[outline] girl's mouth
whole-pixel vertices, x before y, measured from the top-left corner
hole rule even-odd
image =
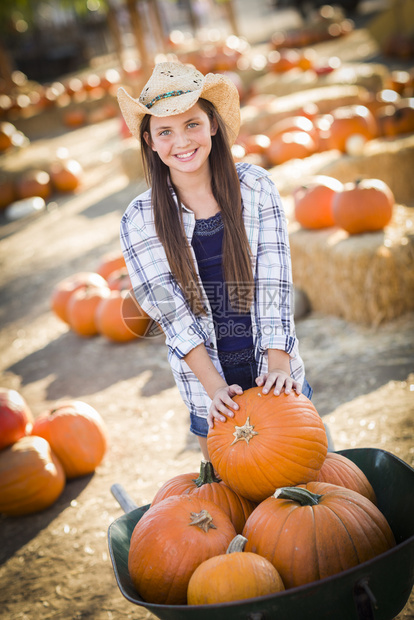
[[[174,156],[178,159],[182,161],[185,161],[190,159],[194,156],[197,151],[197,149],[193,149],[192,151],[189,151],[185,153],[177,154]]]

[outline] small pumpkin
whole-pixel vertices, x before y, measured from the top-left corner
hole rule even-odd
[[[166,498],[175,495],[192,495],[212,501],[222,508],[231,520],[238,534],[242,532],[246,520],[256,506],[256,504],[240,496],[216,476],[211,462],[202,460],[199,473],[191,473],[178,475],[168,481],[159,489],[152,502],[152,506]]]
[[[394,535],[385,517],[374,504],[357,492],[334,485],[320,482],[310,482],[305,485],[280,488],[256,508],[247,520],[243,533],[248,540],[246,550],[262,555],[273,564],[281,576],[286,589],[299,586],[330,576],[357,565],[382,553],[395,546]]]
[[[87,113],[83,108],[79,107],[75,107],[66,110],[63,114],[63,121],[64,125],[72,129],[80,127],[86,124],[87,120]]]
[[[68,301],[67,310],[68,321],[71,328],[75,333],[82,337],[89,337],[97,335],[99,331],[96,324],[96,310],[100,302],[111,294],[109,286],[86,286],[75,291]]]
[[[12,445],[0,452],[0,513],[10,516],[20,516],[37,512],[49,507],[56,501],[63,491],[65,484],[65,476],[63,468],[59,460],[53,452],[48,442],[43,437],[24,436]]]
[[[20,393],[12,389],[0,387],[0,450],[14,443],[24,436],[30,434],[33,422],[33,415],[28,405]]]
[[[381,129],[381,134],[387,137],[393,137],[414,132],[414,97],[399,100],[396,105],[385,107],[378,116],[378,122]]]
[[[392,191],[386,183],[379,179],[364,179],[353,182],[345,183],[342,190],[334,195],[332,202],[332,207],[335,224],[347,231],[350,235],[379,231],[388,225],[392,218],[395,201]]]
[[[140,307],[137,303],[131,291],[121,290],[123,291],[112,290],[108,298],[102,299],[97,308],[95,317],[96,323],[99,333],[111,341],[116,342],[127,342],[146,335],[147,331],[151,324],[151,319]]]
[[[65,193],[75,191],[80,186],[83,173],[83,169],[80,163],[74,159],[69,159],[67,160],[57,161],[52,163],[49,171],[52,184],[57,191]]]
[[[0,174],[0,210],[5,208],[14,201],[16,197],[16,193],[14,184],[11,178],[7,175]]]
[[[121,268],[111,272],[107,278],[108,285],[111,290],[117,290],[119,291],[124,290],[129,291],[132,287],[132,285],[127,268],[122,266]]]
[[[271,392],[264,394],[261,388],[251,388],[233,398],[240,408],[234,411],[234,417],[222,422],[216,420],[207,437],[207,445],[211,461],[215,469],[226,484],[239,494],[255,502],[260,502],[271,495],[278,486],[293,485],[316,479],[327,453],[327,437],[324,425],[317,411],[309,399],[302,394],[293,393],[276,396]]]
[[[353,461],[342,455],[334,452],[328,452],[321,469],[318,474],[317,481],[338,485],[359,492],[377,506],[377,501],[375,492],[370,482],[364,473]]]
[[[182,495],[167,498],[150,508],[137,523],[132,533],[128,558],[128,569],[133,585],[144,600],[148,602],[173,605],[178,604],[186,604],[188,583],[192,574],[199,565],[210,557],[224,553],[236,533],[231,521],[224,511],[213,502],[191,495]]]
[[[210,558],[198,566],[192,575],[188,584],[187,601],[189,605],[216,604],[256,597],[279,592],[285,590],[283,582],[279,574],[272,564],[265,558],[257,554],[244,551],[247,539],[239,534],[231,542],[226,553]]]
[[[23,173],[19,179],[16,182],[17,197],[21,199],[39,196],[45,200],[48,199],[51,194],[52,188],[50,176],[45,170],[31,170]]]
[[[13,136],[17,131],[16,127],[11,123],[3,120],[0,124],[0,152],[7,151],[13,144]]]
[[[293,191],[295,217],[302,227],[309,229],[318,229],[330,227],[335,225],[332,207],[332,200],[335,193],[342,190],[343,186],[341,182],[335,178],[322,175],[316,175],[300,186]]]
[[[37,417],[33,425],[32,434],[42,437],[48,441],[53,451],[58,457],[62,464],[68,479],[74,478],[92,473],[101,462],[107,450],[107,431],[103,419],[97,411],[85,402],[73,400],[57,402],[54,406]]]
[[[125,259],[121,251],[114,251],[106,253],[102,256],[97,267],[97,273],[106,279],[115,271],[122,268],[126,267]]]
[[[63,321],[69,323],[67,311],[69,301],[74,292],[80,289],[84,289],[90,286],[109,288],[106,281],[100,274],[93,272],[78,272],[58,282],[53,288],[50,299],[50,306],[55,315]]]

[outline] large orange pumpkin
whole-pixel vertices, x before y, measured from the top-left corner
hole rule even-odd
[[[333,226],[335,225],[332,208],[332,200],[335,193],[342,190],[343,186],[341,182],[334,178],[322,175],[316,175],[300,186],[293,191],[294,205],[294,212],[296,220],[305,228],[312,229],[319,229]]]
[[[19,516],[29,514],[43,510],[53,504],[61,494],[65,485],[65,476],[63,468],[59,460],[51,449],[49,443],[42,437],[25,436],[4,450],[0,451],[0,513],[10,516]]]
[[[374,557],[396,545],[393,533],[385,517],[374,504],[357,492],[334,485],[320,482],[311,482],[299,487],[287,487],[279,489],[257,507],[247,521],[243,533],[248,540],[245,550],[260,554],[271,562],[280,574],[286,588],[290,588],[306,584],[333,575]]]
[[[378,127],[374,116],[370,110],[365,106],[361,105],[349,105],[338,107],[331,112],[333,118],[329,129],[328,148],[333,149],[337,149],[343,152],[347,152],[347,143],[350,138],[355,135],[360,135],[366,140],[370,140],[378,136]]]
[[[108,288],[106,280],[100,275],[94,272],[78,272],[58,282],[53,288],[50,300],[51,309],[55,313],[57,317],[67,323],[69,323],[67,312],[68,303],[74,292],[80,289],[84,289],[90,286],[98,286]]]
[[[317,147],[310,134],[303,131],[288,131],[274,137],[269,146],[265,151],[265,156],[273,166],[281,164],[293,159],[302,159],[311,155],[316,152]]]
[[[317,481],[338,485],[358,492],[369,499],[372,503],[377,504],[376,495],[374,489],[363,471],[352,461],[343,455],[333,452],[328,452],[321,469],[318,474]]]
[[[244,552],[244,548],[247,541],[243,536],[238,535],[231,542],[226,553],[210,558],[198,566],[191,577],[188,586],[187,599],[188,605],[216,604],[256,597],[279,592],[285,590],[283,582],[279,574],[272,564],[265,558],[255,553]]]
[[[107,450],[107,431],[103,420],[99,413],[91,406],[81,401],[63,401],[55,404],[54,407],[44,412],[35,420],[32,431],[32,435],[37,435],[47,440],[63,465],[67,479],[74,478],[92,473],[101,462]]]
[[[213,429],[208,430],[207,445],[211,461],[224,482],[239,494],[255,502],[259,502],[270,496],[277,487],[308,482],[316,479],[327,453],[327,435],[322,421],[311,401],[302,394],[291,393],[275,396],[272,391],[265,395],[260,388],[252,388],[233,398],[240,408],[234,411],[234,418],[227,418],[225,422],[215,421]]]
[[[256,506],[256,504],[240,496],[216,476],[211,462],[202,460],[199,473],[193,473],[178,475],[168,481],[159,489],[152,502],[152,506],[158,503],[167,497],[175,495],[194,495],[198,497],[212,501],[222,508],[231,520],[238,534],[242,532],[246,520]]]
[[[97,308],[95,317],[96,323],[99,333],[114,342],[126,342],[145,335],[151,323],[151,319],[140,307],[135,300],[132,292],[112,290],[110,296],[100,302]]]
[[[72,330],[80,336],[85,337],[91,337],[99,333],[96,323],[96,310],[100,302],[110,296],[110,288],[105,286],[87,286],[87,287],[76,290],[70,298],[67,307],[67,315],[69,324]]]
[[[0,387],[0,450],[14,443],[22,437],[29,434],[31,430],[33,422],[33,416],[31,411],[25,400],[16,390]]]
[[[318,132],[312,120],[303,115],[295,115],[293,116],[289,116],[274,123],[270,127],[266,132],[266,135],[272,140],[277,136],[287,132],[298,131],[302,131],[309,134],[316,143],[318,139]]]
[[[149,509],[137,523],[132,533],[128,558],[128,569],[132,582],[143,599],[148,602],[172,605],[177,604],[187,604],[187,589],[190,578],[197,566],[212,556],[223,554],[236,534],[235,530],[229,518],[222,509],[212,502],[192,495],[181,495],[167,498]]]
[[[336,225],[344,229],[350,234],[357,234],[382,230],[391,221],[395,200],[392,192],[388,185],[379,179],[363,179],[344,184],[342,191],[335,194],[332,201],[333,214]]]

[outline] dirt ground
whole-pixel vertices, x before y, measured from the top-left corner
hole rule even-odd
[[[109,490],[114,483],[121,483],[139,506],[149,502],[161,484],[175,474],[198,470],[200,459],[198,445],[188,430],[188,415],[172,379],[162,338],[115,345],[101,337],[81,340],[50,312],[49,301],[53,286],[64,277],[79,271],[95,271],[103,253],[119,248],[118,233],[120,216],[131,198],[142,189],[142,183],[132,182],[123,174],[117,154],[121,150],[118,118],[65,134],[54,132],[32,143],[40,155],[64,145],[86,167],[83,187],[74,195],[54,198],[47,211],[33,218],[11,222],[0,220],[1,359],[0,385],[19,390],[36,416],[61,397],[86,401],[100,412],[108,427],[110,442],[106,457],[94,475],[69,482],[59,500],[46,511],[23,518],[0,518],[0,618],[14,620],[154,618],[144,608],[132,604],[122,597],[114,577],[107,546],[107,526],[123,512]],[[409,314],[376,328],[348,323],[338,318],[311,313],[296,324],[309,381],[314,386],[314,404],[326,422],[335,449],[354,447],[376,447],[388,450],[413,466],[414,394],[414,315]],[[397,620],[414,618],[414,595]]]

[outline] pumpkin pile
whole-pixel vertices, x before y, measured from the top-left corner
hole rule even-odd
[[[209,430],[207,444],[211,461],[202,461],[199,473],[181,474],[165,482],[155,496],[150,506],[133,530],[128,557],[128,570],[135,588],[144,601],[159,604],[214,604],[262,596],[316,581],[355,566],[393,547],[396,542],[387,520],[377,507],[375,492],[365,475],[353,462],[341,455],[327,452],[327,438],[324,425],[314,406],[304,395],[263,393],[260,388],[252,388],[233,398],[239,407],[225,422],[215,421],[214,428]]]
[[[304,184],[296,188],[293,192],[295,220],[304,228],[311,229],[320,229],[337,226],[352,235],[378,231],[382,230],[391,222],[395,201],[394,196],[389,186],[380,179],[361,179],[343,184],[336,179],[322,175],[315,175]]]
[[[1,173],[0,178],[0,209],[6,209],[6,214],[13,209],[13,206],[19,202],[30,198],[39,197],[45,201],[51,198],[53,194],[60,193],[64,194],[74,192],[82,185],[84,171],[82,165],[75,159],[68,157],[66,158],[58,158],[49,165],[42,168],[35,168],[24,170],[16,174],[5,173]],[[10,210],[6,208],[10,206]]]
[[[51,309],[57,317],[66,323],[79,336],[85,338],[100,335],[113,342],[127,342],[144,336],[151,325],[151,320],[137,303],[131,289],[131,284],[122,252],[112,252],[102,256],[95,272],[78,272],[58,282],[52,290],[50,301]]]
[[[42,413],[34,420],[31,410],[24,399],[16,390],[0,387],[0,513],[9,516],[20,516],[38,512],[51,506],[62,494],[67,480],[93,473],[103,459],[107,449],[107,432],[101,416],[93,407],[81,401],[61,401]]]

